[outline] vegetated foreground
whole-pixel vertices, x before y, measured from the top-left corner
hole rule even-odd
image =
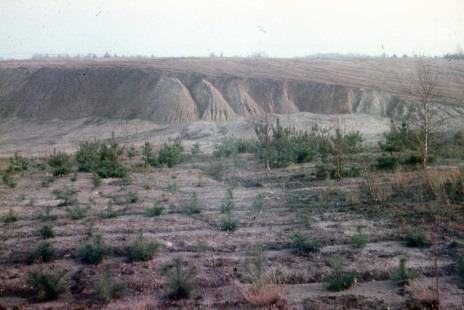
[[[28,306],[51,308],[102,307],[140,309],[180,308],[245,309],[257,306],[280,308],[329,309],[414,309],[433,308],[437,305],[436,284],[438,280],[440,305],[445,309],[461,309],[464,283],[464,175],[462,170],[464,141],[458,133],[448,141],[447,154],[437,153],[427,172],[430,181],[424,181],[423,174],[415,165],[418,161],[413,153],[398,146],[397,136],[392,131],[380,151],[377,147],[361,148],[362,136],[358,133],[323,135],[315,127],[310,134],[288,131],[278,125],[274,129],[270,161],[271,173],[267,172],[262,161],[263,153],[257,141],[229,138],[216,145],[214,154],[204,152],[199,143],[186,150],[178,140],[155,149],[148,143],[142,147],[120,146],[113,141],[82,143],[74,157],[58,152],[47,158],[26,159],[17,155],[2,162],[0,245],[0,309]]]

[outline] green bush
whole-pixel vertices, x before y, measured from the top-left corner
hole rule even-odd
[[[220,212],[223,213],[231,212],[235,207],[233,192],[231,188],[228,188],[225,195],[220,207]]]
[[[86,242],[78,247],[76,255],[83,263],[96,265],[101,263],[106,255],[110,252],[110,248],[104,244],[103,240],[101,235],[97,234],[97,235],[93,236],[92,240]]]
[[[295,233],[292,238],[292,246],[293,252],[297,255],[305,255],[309,253],[318,252],[320,251],[321,245],[318,241],[311,240],[307,238],[306,238],[298,233]]]
[[[430,246],[430,244],[427,239],[424,232],[420,229],[412,229],[407,231],[403,237],[403,241],[406,246],[409,247],[426,247]]]
[[[462,256],[458,258],[456,265],[456,271],[457,283],[459,288],[464,289],[464,256]]]
[[[145,167],[149,166],[153,166],[155,167],[158,165],[157,160],[156,154],[154,153],[152,149],[152,145],[148,142],[144,142],[146,143],[142,146],[142,158],[144,162]]]
[[[127,196],[127,202],[130,204],[137,203],[139,199],[137,193],[133,192],[129,192]]]
[[[189,265],[184,267],[183,261],[181,257],[175,257],[170,267],[166,273],[166,279],[165,288],[168,298],[175,300],[190,298],[195,287],[195,282],[196,270],[195,266]]]
[[[12,177],[10,173],[7,172],[2,175],[2,182],[7,186],[11,188],[15,188],[17,184],[16,183]]]
[[[64,287],[60,283],[61,280],[65,273],[63,272],[53,273],[49,273],[41,271],[33,271],[28,273],[27,278],[27,286],[31,289],[33,298],[37,301],[41,302],[48,301],[56,299],[59,295],[65,291]]]
[[[95,295],[98,300],[103,303],[109,303],[112,299],[117,298],[121,295],[122,291],[125,289],[125,285],[122,283],[115,283],[113,279],[111,267],[109,266],[105,266],[101,279],[98,282],[95,288]]]
[[[253,201],[252,206],[255,210],[260,211],[261,211],[264,205],[264,194],[260,193],[256,195]]]
[[[77,204],[71,208],[68,208],[67,210],[69,215],[71,219],[76,220],[77,220],[81,219],[85,217],[88,210],[88,208],[86,207],[81,207],[80,204]]]
[[[410,280],[414,278],[415,274],[407,269],[406,266],[407,258],[403,256],[399,258],[399,264],[398,269],[393,272],[391,276],[391,280],[400,286],[404,286],[408,284]]]
[[[12,209],[10,209],[7,213],[2,216],[3,221],[7,224],[16,222],[18,220],[18,216],[14,213]]]
[[[119,161],[119,157],[123,154],[123,150],[113,139],[109,142],[86,142],[80,145],[78,150],[75,156],[79,171],[90,172],[94,173],[103,178],[115,177],[122,178],[128,175],[128,171]]]
[[[200,145],[198,142],[194,144],[193,145],[191,149],[191,154],[193,155],[197,155],[201,153]]]
[[[43,262],[45,263],[50,262],[54,260],[56,255],[53,247],[51,243],[49,242],[41,242],[28,256],[26,261],[30,264],[38,262]]]
[[[352,243],[353,247],[360,248],[362,248],[366,246],[368,242],[368,238],[367,237],[363,232],[363,226],[359,225],[356,228],[356,234],[352,236],[351,241],[351,245]]]
[[[192,193],[192,197],[190,201],[186,204],[185,209],[186,214],[191,215],[195,214],[199,214],[201,212],[201,208],[199,200],[198,201],[197,193],[193,192],[195,193]]]
[[[237,229],[239,222],[238,224],[238,220],[233,217],[231,211],[227,212],[226,212],[221,219],[220,224],[220,229],[223,231],[233,231]]]
[[[40,212],[37,217],[40,220],[44,222],[55,221],[57,218],[57,216],[51,213],[51,207],[47,205],[44,212]]]
[[[50,239],[55,237],[55,233],[51,226],[49,225],[43,225],[38,231],[38,235],[43,239]]]
[[[78,201],[76,195],[76,191],[69,187],[65,186],[61,188],[53,190],[52,192],[56,199],[61,200],[61,202],[58,206],[67,206],[76,204]]]
[[[151,241],[147,242],[144,240],[142,231],[139,231],[135,239],[131,245],[127,247],[126,252],[127,257],[130,262],[139,261],[144,261],[151,260],[156,252],[158,251],[159,246],[159,242]]]
[[[41,184],[40,182],[41,187],[49,187],[50,184],[54,181],[54,177],[52,176],[45,176],[43,180],[42,178]]]
[[[66,175],[70,173],[72,169],[72,161],[71,156],[67,154],[62,152],[57,152],[59,153],[54,153],[49,159],[47,164],[51,167],[52,173],[55,176],[62,176]]]
[[[29,166],[29,160],[23,157],[17,153],[15,153],[14,156],[9,158],[7,164],[6,169],[6,173],[9,173],[22,172],[27,170]]]
[[[154,207],[147,208],[145,211],[145,215],[148,217],[156,217],[161,215],[164,209],[164,207],[160,206],[159,203],[156,203],[152,206]]]
[[[113,205],[111,201],[110,200],[107,204],[107,206],[103,211],[100,216],[105,219],[114,218],[118,217],[118,212],[113,209]]]
[[[332,169],[328,167],[324,164],[320,162],[315,166],[316,170],[316,177],[319,179],[323,180],[328,179],[329,175],[329,174]]]
[[[342,257],[332,256],[330,260],[331,270],[330,274],[326,276],[323,280],[327,289],[331,291],[339,291],[344,290],[350,288],[353,284],[355,280],[356,276],[356,272],[345,272],[343,269],[343,262]]]
[[[389,170],[393,170],[398,167],[399,163],[399,162],[398,158],[391,156],[384,156],[377,158],[377,161],[376,166],[378,169]]]
[[[91,178],[92,182],[94,188],[96,188],[100,186],[102,181],[101,182],[101,178],[98,174],[94,173],[93,173]]]
[[[177,140],[172,143],[164,143],[159,152],[157,161],[158,165],[162,166],[166,166],[170,168],[175,166],[179,164],[183,161],[183,157],[182,153],[183,151],[183,147],[180,140]]]

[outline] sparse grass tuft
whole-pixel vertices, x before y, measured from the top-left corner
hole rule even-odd
[[[158,250],[159,246],[159,243],[154,241],[145,241],[143,236],[143,232],[140,230],[137,234],[135,239],[131,245],[127,247],[126,252],[127,257],[130,262],[141,261],[147,261],[152,259],[154,255]]]
[[[175,300],[190,298],[195,287],[195,282],[196,270],[195,266],[191,265],[184,266],[183,259],[180,257],[175,257],[172,262],[170,268],[167,269],[166,274],[166,279],[165,288],[168,298]]]
[[[27,278],[27,286],[31,289],[33,298],[37,301],[41,302],[48,301],[56,299],[59,295],[65,291],[64,287],[60,283],[61,280],[65,273],[65,272],[52,273],[52,272],[49,273],[41,271],[34,271],[28,273]]]

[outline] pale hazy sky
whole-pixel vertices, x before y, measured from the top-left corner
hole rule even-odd
[[[316,53],[355,53],[379,55],[384,52],[388,54],[442,54],[455,51],[458,45],[464,46],[464,0],[289,0],[165,0],[0,0],[0,57],[24,58],[36,53],[102,54],[107,51],[111,53],[131,55],[135,54],[165,56],[206,56],[212,52],[218,54],[223,52],[225,56],[242,55],[263,51],[270,56],[283,57],[299,56]]]

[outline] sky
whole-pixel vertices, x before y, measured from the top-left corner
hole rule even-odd
[[[464,0],[242,0],[66,0],[0,0],[0,58],[27,58],[34,54],[68,54],[72,55],[93,53],[100,55],[106,53],[122,55],[153,55],[161,57],[207,56],[211,53],[227,56],[248,56],[255,53],[264,53],[272,57],[296,57],[319,53],[363,54],[367,55],[396,54],[442,55],[449,52],[454,52],[458,46],[464,47]]]

